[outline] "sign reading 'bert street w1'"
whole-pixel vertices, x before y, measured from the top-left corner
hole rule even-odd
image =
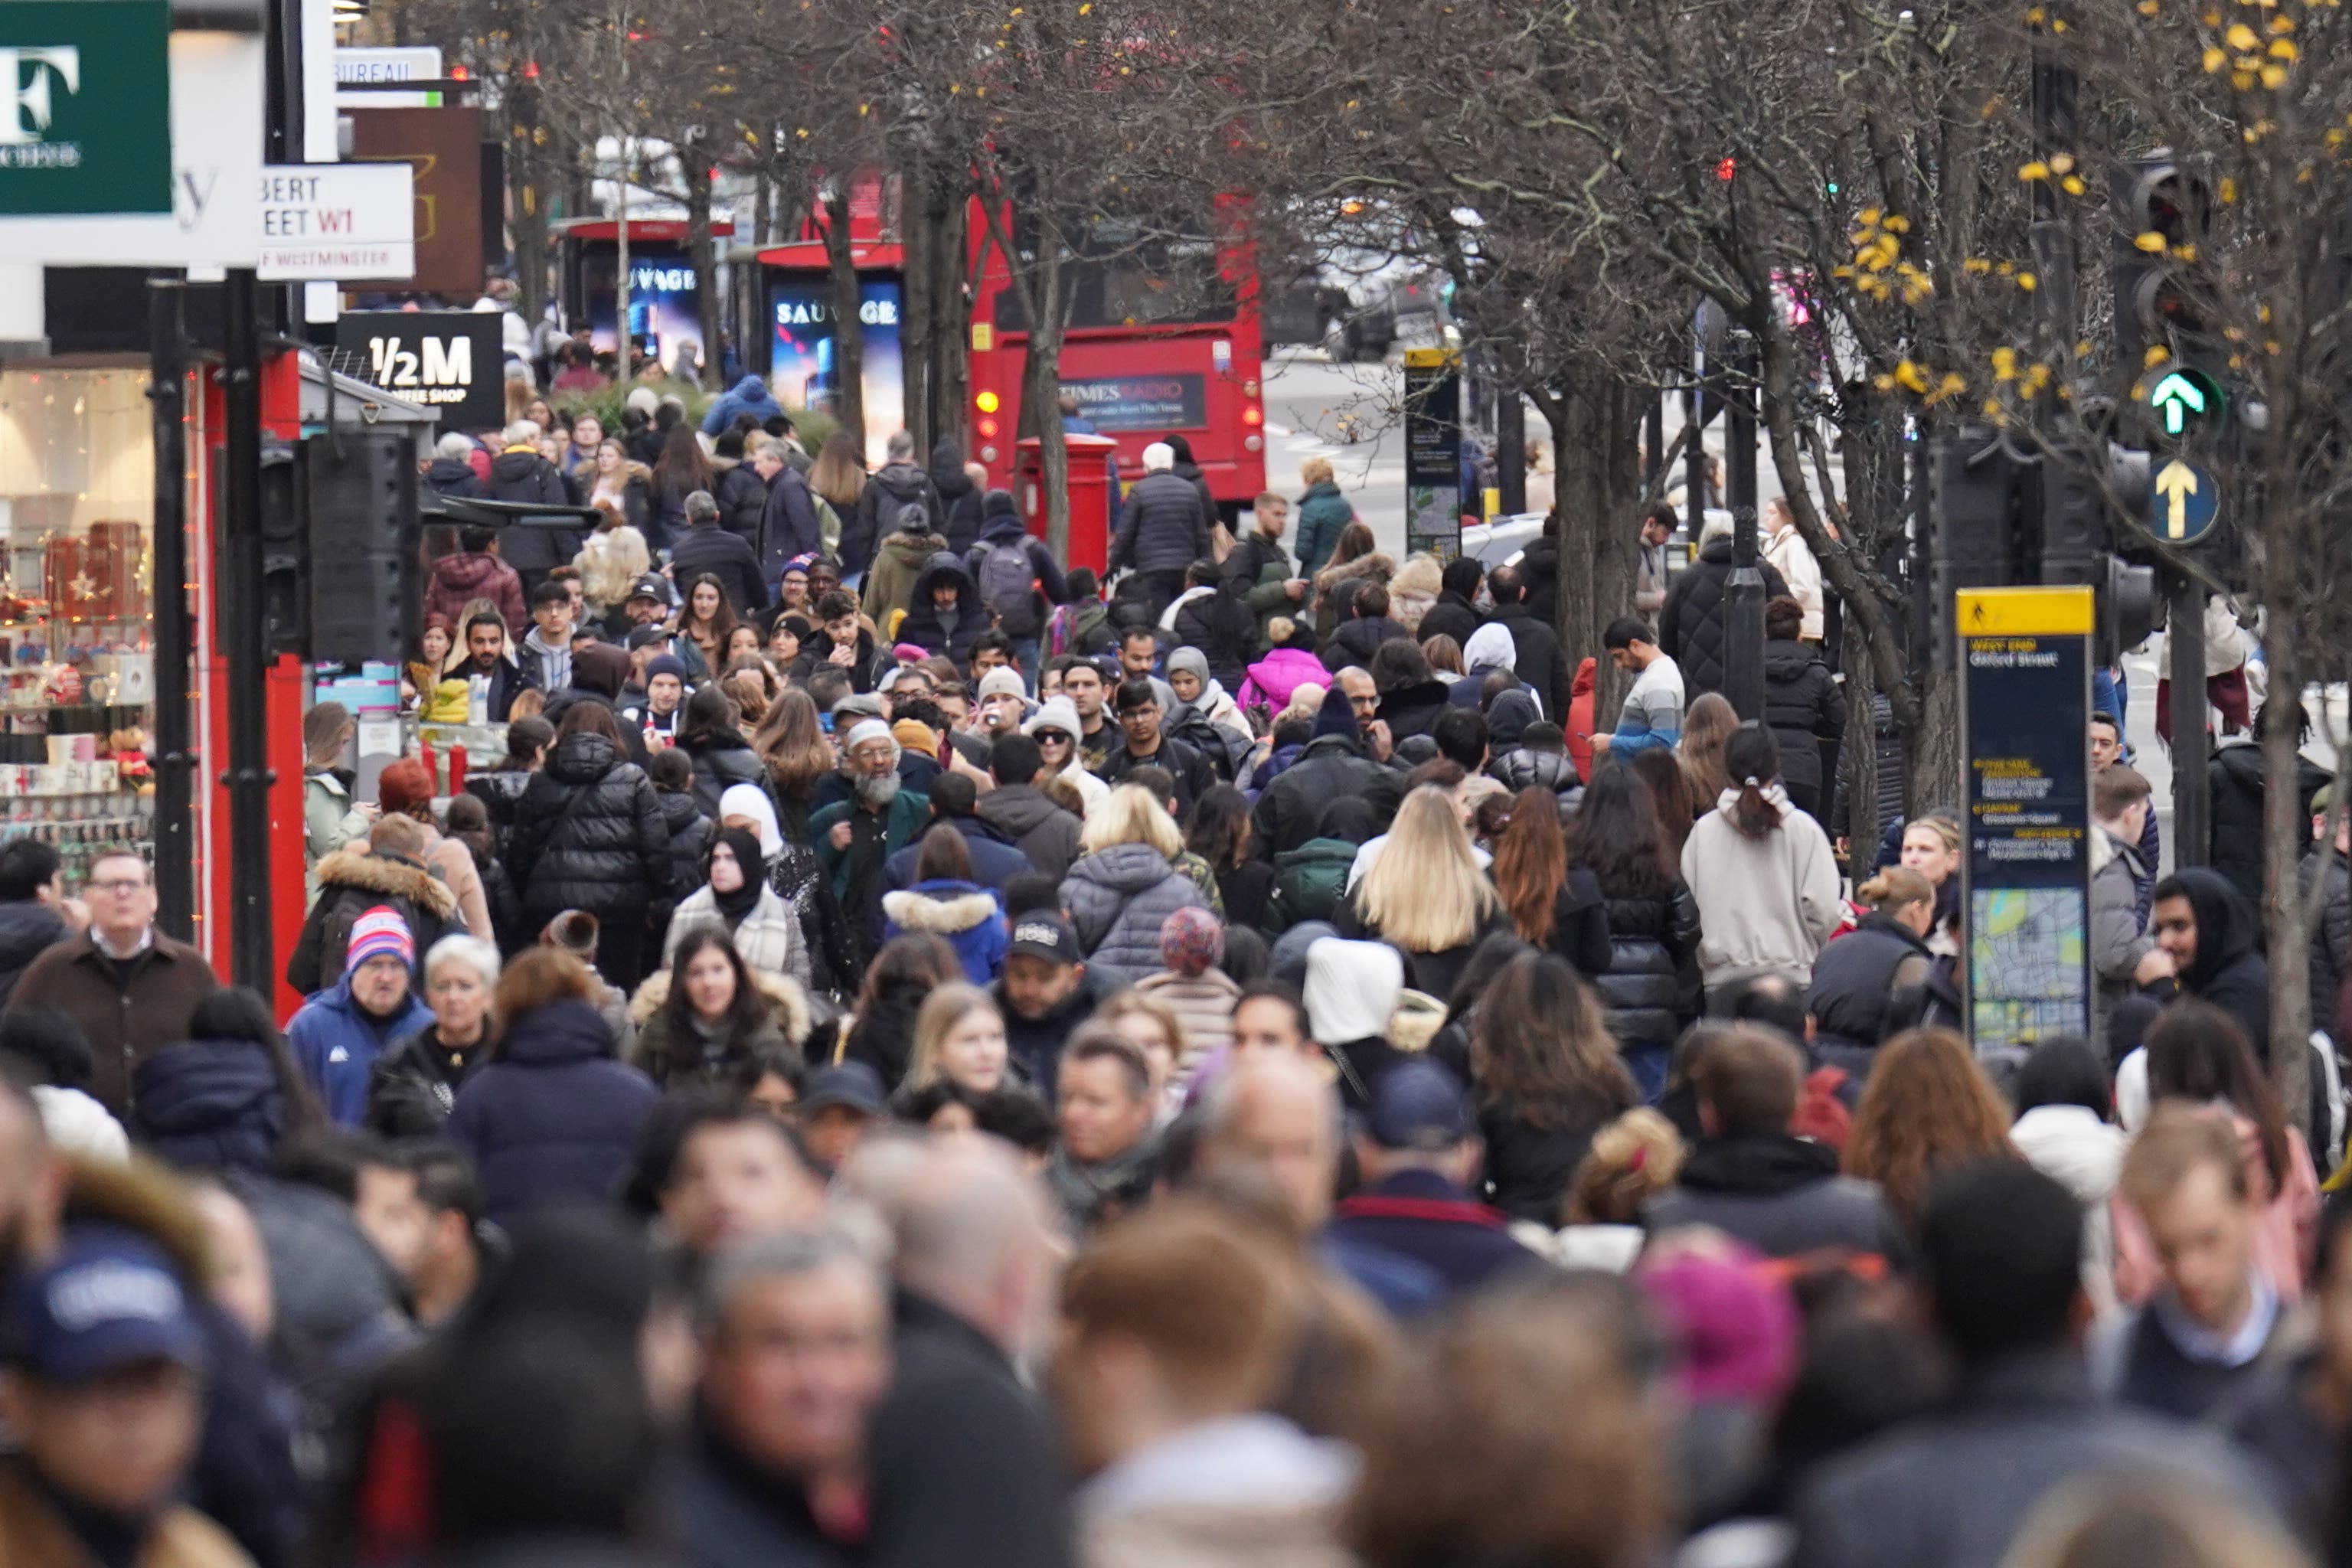
[[[8,0],[0,5],[0,216],[170,214],[173,208],[170,105],[169,0]]]

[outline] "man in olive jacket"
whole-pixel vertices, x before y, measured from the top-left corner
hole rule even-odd
[[[142,857],[126,849],[105,854],[90,866],[85,895],[91,912],[90,928],[49,948],[28,966],[10,999],[9,1007],[57,1007],[79,1023],[93,1047],[95,1068],[88,1091],[119,1119],[128,1115],[135,1062],[158,1047],[186,1037],[194,1009],[218,984],[200,951],[165,936],[152,925],[158,903],[151,872]]]

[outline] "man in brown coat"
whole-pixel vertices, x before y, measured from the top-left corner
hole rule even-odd
[[[58,1008],[81,1026],[92,1045],[96,1069],[88,1090],[119,1118],[127,1114],[132,1066],[142,1057],[163,1045],[185,1037],[193,1009],[218,983],[199,950],[164,935],[152,925],[158,900],[146,860],[131,850],[108,853],[91,865],[85,894],[91,914],[90,928],[47,949],[27,967],[10,999],[10,1008],[41,1005]]]

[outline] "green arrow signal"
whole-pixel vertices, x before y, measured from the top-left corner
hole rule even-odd
[[[2202,416],[2208,409],[2207,395],[2188,376],[2176,371],[2164,377],[2149,395],[2150,406],[2161,414],[2167,434],[2177,437],[2184,433],[2189,415]]]

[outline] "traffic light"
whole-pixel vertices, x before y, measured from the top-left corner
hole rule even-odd
[[[417,474],[406,438],[394,434],[345,434],[314,437],[303,443],[309,502],[309,591],[312,659],[355,668],[367,660],[393,661],[401,658],[417,620],[419,592],[415,561]]]
[[[2021,582],[2026,542],[2019,531],[2028,478],[2025,466],[2009,448],[1995,426],[1969,421],[1951,435],[1934,437],[1929,444],[1932,604],[1938,646],[1948,662],[1958,650],[1951,616],[1957,591],[1966,588],[2011,585]]]
[[[2195,164],[2161,153],[2121,164],[2111,175],[2111,205],[2115,225],[2112,277],[2118,365],[2135,378],[2148,365],[2150,349],[2161,349],[2173,361],[2210,369],[2227,363],[2210,315],[2210,297],[2200,267],[2210,254],[2214,205],[2211,183]]]

